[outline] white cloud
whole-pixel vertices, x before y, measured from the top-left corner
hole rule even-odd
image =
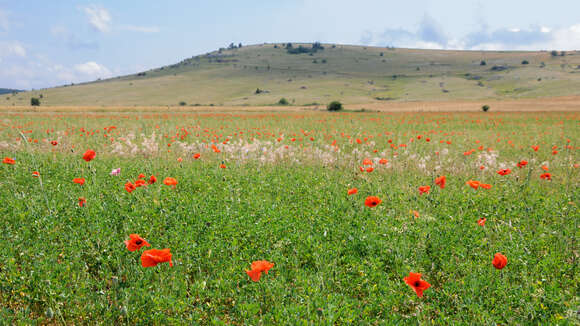
[[[74,66],[75,71],[86,77],[91,78],[108,78],[112,76],[111,72],[108,68],[93,61],[82,64],[78,64]]]
[[[128,25],[124,25],[126,26],[122,26],[122,29],[129,31],[135,32],[148,33],[157,33],[160,31],[158,27],[154,26],[142,26]]]
[[[0,41],[0,59],[4,57],[14,56],[15,57],[25,57],[26,55],[26,51],[25,49],[19,42],[15,41]]]
[[[90,6],[82,8],[89,20],[89,24],[97,30],[101,32],[107,32],[111,31],[112,22],[112,18],[110,14],[105,8],[99,7],[95,5]]]

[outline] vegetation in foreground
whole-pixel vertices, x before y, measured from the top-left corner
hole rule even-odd
[[[578,206],[578,113],[508,114],[490,112],[475,114],[292,113],[282,114],[22,114],[0,113],[0,157],[14,160],[0,165],[1,228],[0,247],[0,319],[8,323],[30,323],[229,324],[377,324],[386,323],[485,324],[578,324]],[[142,268],[144,250],[170,248],[172,267],[166,263]],[[264,260],[275,264],[254,283],[248,273],[252,262]],[[123,243],[136,233],[152,245],[133,252]],[[412,273],[421,273],[421,279],[431,285],[419,295],[404,280],[416,280]],[[158,182],[127,190],[127,184],[149,179],[154,174]],[[364,205],[370,195],[378,197],[375,208]],[[473,186],[475,181],[492,186],[488,190]],[[82,185],[72,182],[76,177],[85,179]],[[440,176],[446,176],[443,189]]]

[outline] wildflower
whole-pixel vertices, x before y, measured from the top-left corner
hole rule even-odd
[[[492,261],[492,265],[497,269],[503,269],[507,264],[507,257],[500,253],[496,253]]]
[[[142,238],[137,234],[130,234],[130,238],[129,240],[125,240],[124,243],[129,251],[136,251],[140,249],[144,246],[150,246],[150,245],[146,240]]]
[[[145,186],[147,184],[145,180],[139,179],[137,180],[136,180],[134,184],[136,186],[134,187],[138,187]]]
[[[365,200],[365,206],[370,207],[375,207],[381,203],[382,201],[381,199],[375,196],[368,196]]]
[[[485,168],[486,167],[482,165],[478,168],[481,170],[484,170]]]
[[[87,162],[89,162],[95,158],[96,156],[96,154],[94,150],[92,150],[88,149],[84,154],[82,158]]]
[[[58,144],[58,142],[54,140],[49,143],[53,146],[57,146]]]
[[[178,181],[174,178],[170,177],[166,177],[163,182],[165,185],[175,187],[178,183]]]
[[[522,168],[528,164],[528,162],[524,160],[521,161],[517,163],[517,167]]]
[[[418,189],[420,193],[421,196],[424,193],[429,193],[431,187],[427,185],[425,186],[420,186]]]
[[[180,157],[177,159],[177,162],[181,163],[183,159]]]
[[[223,169],[227,168],[226,167],[226,165],[222,163],[222,165],[221,163],[219,167]]]
[[[481,219],[478,219],[477,223],[479,224],[477,225],[483,226],[481,227],[485,226],[486,218],[480,218]]]
[[[348,195],[352,195],[357,193],[358,191],[358,189],[356,188],[352,188],[348,190],[347,193]]]
[[[194,159],[199,159],[201,155],[200,153],[195,153],[193,156]]]
[[[408,277],[404,277],[404,279],[405,283],[411,287],[416,293],[419,298],[423,297],[423,292],[431,286],[429,283],[424,280],[421,280],[421,273],[414,273],[410,272]]]
[[[491,189],[492,186],[489,184],[485,184],[481,183],[478,185],[482,188],[487,189]]]
[[[83,178],[75,178],[74,177],[73,182],[78,184],[80,185],[84,185],[85,181],[85,179]]]
[[[549,170],[548,166],[544,165],[541,167],[544,171],[548,171]]]
[[[539,149],[539,146],[531,146],[531,147],[536,153]]]
[[[418,211],[414,210],[409,211],[411,212],[414,217],[415,218],[419,218],[420,215]]]
[[[511,173],[511,170],[509,169],[502,169],[497,171],[498,174],[503,176],[507,175]]]
[[[141,172],[138,176],[138,179],[144,179],[146,176],[142,173]]]
[[[86,199],[83,197],[79,197],[78,200],[78,206],[80,207],[84,207],[86,203]]]
[[[368,167],[366,170],[366,172],[370,173],[374,171],[374,169],[371,165],[371,167]]]
[[[132,193],[136,188],[136,186],[130,182],[127,182],[124,186],[125,190],[129,193]]]
[[[151,267],[155,266],[160,263],[168,262],[171,267],[174,267],[171,259],[172,255],[169,248],[165,249],[154,249],[146,250],[142,253],[141,258],[141,262],[143,267]]]
[[[540,178],[544,180],[551,180],[551,173],[544,173],[540,175]]]
[[[274,265],[275,264],[267,261],[254,261],[251,265],[251,270],[247,270],[245,271],[251,279],[255,282],[259,281],[262,272],[263,272],[268,275],[268,272]]]
[[[372,161],[370,159],[366,158],[365,158],[362,163],[364,165],[373,165]]]
[[[32,174],[33,177],[39,177],[40,175],[38,171],[33,171]]]
[[[383,158],[379,160],[379,164],[386,165],[388,162],[388,160],[384,158]]]
[[[157,182],[157,178],[153,175],[151,175],[149,179],[148,184],[153,184]]]
[[[15,160],[11,158],[7,157],[4,158],[2,163],[5,164],[13,165],[15,164]]]
[[[120,174],[121,170],[121,168],[115,168],[117,169],[112,169],[112,171],[110,173],[111,176],[118,176]]]
[[[478,189],[481,183],[478,181],[472,180],[470,180],[465,183],[467,184],[474,189]]]
[[[446,176],[443,175],[435,179],[435,184],[439,186],[442,190],[443,189],[445,188],[446,180]]]

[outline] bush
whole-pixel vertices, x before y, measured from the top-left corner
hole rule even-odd
[[[490,106],[488,105],[483,105],[482,107],[482,111],[485,112],[487,112],[490,108]]]
[[[529,61],[528,60],[524,60],[520,63],[523,65],[525,65],[529,64]]]
[[[481,60],[480,64],[481,66],[485,66],[487,64],[485,60]]]
[[[343,109],[343,105],[338,101],[333,101],[328,104],[327,109],[329,111],[339,111]]]
[[[278,102],[279,105],[288,105],[289,103],[287,99],[283,98],[281,98]]]
[[[184,101],[180,101],[179,104],[181,106],[185,106],[188,104]]]
[[[41,99],[37,98],[32,97],[31,100],[31,106],[40,106],[40,100]]]
[[[553,50],[550,52],[552,54],[550,55],[554,57],[558,56],[558,51],[554,50]]]

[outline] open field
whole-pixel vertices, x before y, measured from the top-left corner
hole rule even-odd
[[[13,94],[0,95],[0,105],[16,106],[29,105],[31,96],[40,98],[41,105],[54,106],[70,105],[79,106],[177,106],[181,102],[188,106],[245,106],[273,106],[282,98],[286,98],[290,105],[301,106],[317,103],[323,105],[333,100],[339,100],[346,104],[369,103],[373,102],[379,105],[392,102],[513,99],[580,95],[580,51],[559,52],[555,57],[548,51],[501,51],[457,51],[402,49],[324,44],[324,49],[311,54],[289,54],[282,44],[263,44],[213,52],[188,58],[178,63],[133,75],[123,76],[95,82]],[[294,49],[301,45],[309,48],[313,44],[293,44]],[[256,94],[258,88],[264,92]]]
[[[580,112],[580,96],[566,96],[564,97],[555,97],[528,99],[496,100],[477,101],[473,100],[437,101],[393,102],[354,104],[346,105],[346,109],[350,111],[395,112],[480,112],[483,104],[490,105],[492,112]],[[326,106],[320,105],[312,105],[310,106],[222,106],[218,107],[212,106],[135,106],[131,107],[123,106],[0,106],[0,112],[172,112],[297,112],[321,112],[326,111]]]
[[[150,324],[418,324],[577,324],[580,304],[579,248],[580,112],[494,112],[501,104],[492,104],[492,112],[350,112],[338,113],[303,111],[273,112],[160,112],[162,108],[138,108],[144,112],[109,112],[124,108],[84,108],[87,112],[29,112],[0,111],[0,158],[13,158],[0,165],[0,300],[0,319],[9,324],[103,324],[107,323]],[[141,267],[143,250],[171,248],[173,268],[166,262],[153,267]],[[419,298],[403,279],[411,272],[420,274],[431,285]],[[275,265],[255,283],[245,271],[258,259]],[[123,243],[135,232],[152,245],[131,253]],[[496,253],[505,255],[508,264],[499,270],[491,263]],[[367,196],[378,196],[382,201],[375,207],[364,206]],[[82,156],[90,148],[97,156],[87,163]],[[443,189],[434,183],[439,176],[447,176]],[[178,181],[174,186],[163,184],[168,176]],[[83,186],[73,182],[73,178],[85,178]],[[574,98],[561,100],[574,107]],[[146,185],[131,189],[141,179]],[[147,184],[153,174],[158,182]],[[507,176],[496,173],[509,168]],[[347,194],[354,187],[358,193]]]

